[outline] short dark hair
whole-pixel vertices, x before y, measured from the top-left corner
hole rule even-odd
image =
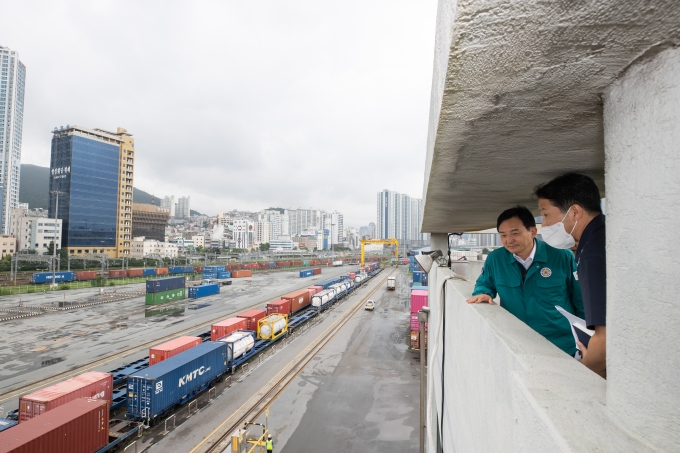
[[[505,221],[515,217],[519,218],[528,231],[531,227],[536,227],[535,219],[533,215],[530,210],[526,207],[521,205],[516,206],[506,210],[502,212],[499,216],[497,220],[497,230],[499,230],[500,225]]]
[[[571,206],[575,204],[579,205],[588,213],[593,215],[602,213],[600,202],[601,199],[599,190],[593,179],[585,175],[576,173],[568,173],[557,177],[545,184],[538,185],[534,190],[534,195],[538,198],[542,198],[548,200],[551,204],[559,209],[561,213],[566,213]]]

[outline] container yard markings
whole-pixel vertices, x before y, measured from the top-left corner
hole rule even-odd
[[[265,408],[271,404],[288,386],[316,355],[360,309],[366,301],[376,292],[392,273],[393,271],[388,274],[367,294],[362,297],[346,312],[346,316],[338,318],[320,334],[293,359],[289,362],[258,392],[253,395],[188,453],[193,453],[197,451],[241,411],[266,388],[270,389],[258,398],[244,414],[211,445],[206,447],[205,453],[220,451],[229,444],[224,441],[229,440],[231,433],[241,425],[252,413],[255,418],[259,417]],[[283,376],[279,377],[283,372]]]

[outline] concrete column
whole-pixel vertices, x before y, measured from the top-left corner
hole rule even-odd
[[[442,233],[431,233],[431,250],[441,250],[445,256],[448,249],[448,234]]]
[[[604,114],[605,149],[605,180],[607,204],[607,341],[608,355],[607,408],[612,418],[635,436],[662,451],[680,451],[680,387],[678,380],[680,369],[680,238],[678,231],[680,227],[680,49],[671,48],[658,52],[648,51],[646,57],[633,64],[605,93]]]

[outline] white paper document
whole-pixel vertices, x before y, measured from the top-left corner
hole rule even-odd
[[[590,338],[595,332],[594,330],[588,329],[585,320],[574,315],[559,306],[555,306],[559,313],[566,317],[570,323],[575,342],[577,342],[577,346],[579,341],[587,347]]]

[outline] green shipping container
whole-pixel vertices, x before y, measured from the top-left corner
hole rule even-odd
[[[185,288],[176,289],[162,292],[152,293],[146,293],[146,305],[154,305],[161,304],[173,301],[185,299]]]
[[[303,260],[303,265],[305,266],[309,266],[309,261],[307,260]]]

